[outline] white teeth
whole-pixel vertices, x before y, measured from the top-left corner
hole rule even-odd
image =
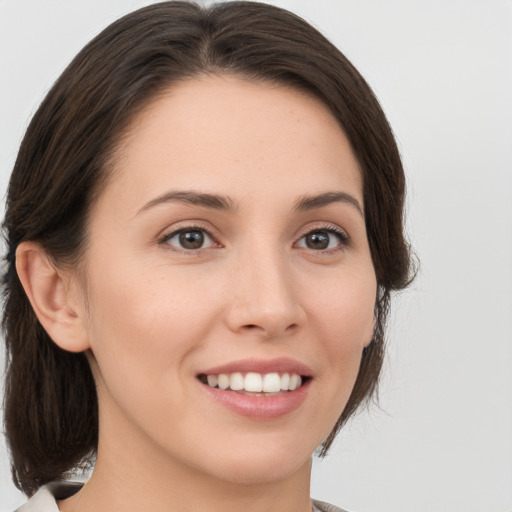
[[[218,378],[217,375],[208,375],[207,378],[208,385],[212,387],[216,387],[218,382]]]
[[[263,380],[261,374],[250,372],[246,374],[244,381],[244,387],[246,391],[253,392],[261,392],[263,389]]]
[[[290,390],[294,390],[298,388],[301,384],[301,378],[300,376],[296,374],[292,374],[290,378],[289,389]]]
[[[231,375],[229,380],[230,384],[229,386],[231,390],[235,390],[236,391],[244,389],[244,378],[242,374],[240,373],[235,373]]]
[[[248,372],[245,376],[240,372],[236,372],[232,374],[206,375],[207,384],[211,387],[217,387],[223,390],[230,389],[234,391],[245,391],[251,393],[278,393],[282,391],[292,391],[301,386],[302,380],[301,376],[295,373],[285,373],[281,375],[277,372],[265,374],[261,374],[254,372]]]
[[[279,392],[281,389],[281,380],[279,374],[275,373],[271,373],[265,375],[263,379],[263,392]]]
[[[218,386],[219,388],[224,390],[228,388],[229,386],[229,376],[225,374],[219,374],[218,377]]]

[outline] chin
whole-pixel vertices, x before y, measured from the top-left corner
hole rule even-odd
[[[315,448],[306,451],[304,443],[281,443],[277,445],[273,443],[266,443],[267,446],[263,447],[258,442],[238,450],[235,445],[226,453],[216,458],[217,462],[212,472],[217,478],[234,483],[250,485],[263,484],[285,480],[290,478],[297,473],[303,470],[308,472],[311,464],[311,458]]]
[[[303,469],[307,469],[308,473],[311,463],[311,455],[306,460],[302,459],[299,461],[293,461],[293,463],[272,460],[248,461],[239,462],[233,466],[223,468],[220,472],[217,467],[217,476],[226,481],[237,484],[248,485],[268,484],[272,482],[278,482],[292,478],[292,477]]]

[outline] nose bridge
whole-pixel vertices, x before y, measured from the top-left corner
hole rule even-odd
[[[232,278],[232,298],[229,316],[231,329],[258,332],[269,337],[281,336],[297,327],[302,322],[302,312],[288,255],[275,244],[260,244],[248,252],[244,250],[240,252]]]

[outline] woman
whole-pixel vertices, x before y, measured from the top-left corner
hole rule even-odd
[[[67,68],[36,112],[22,143],[9,186],[4,227],[9,246],[4,327],[10,362],[7,375],[5,419],[16,484],[32,498],[22,511],[149,510],[340,510],[309,499],[311,455],[320,444],[325,454],[342,425],[375,390],[383,356],[384,325],[391,291],[405,287],[409,279],[409,255],[402,228],[404,178],[399,155],[389,126],[371,90],[346,58],[312,27],[285,10],[253,2],[224,3],[205,9],[189,2],[164,2],[137,11],[115,22],[87,45]],[[94,463],[92,475],[84,487],[63,482],[72,471]]]

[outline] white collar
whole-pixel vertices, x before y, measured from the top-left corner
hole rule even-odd
[[[68,498],[77,492],[83,486],[83,482],[62,481],[58,482],[53,482],[41,487],[29,500],[27,503],[18,508],[15,512],[60,512],[57,504],[57,500]],[[342,509],[320,501],[313,500],[313,512],[344,512]]]
[[[41,487],[29,500],[27,503],[18,508],[15,512],[59,512],[56,500],[60,499],[64,499],[73,495],[83,486],[83,482],[76,482],[64,481],[62,482],[53,482]]]

